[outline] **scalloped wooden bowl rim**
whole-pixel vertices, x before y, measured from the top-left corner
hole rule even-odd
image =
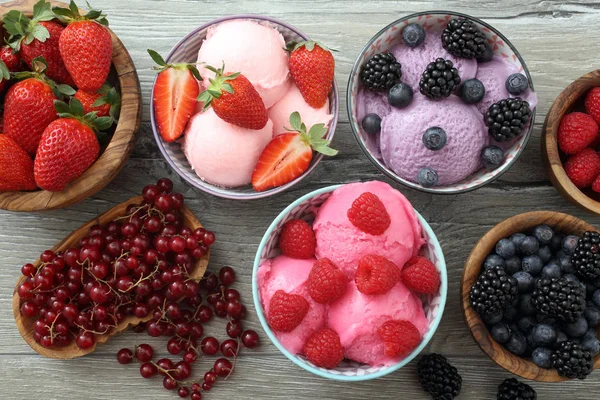
[[[33,337],[33,323],[36,318],[24,318],[20,312],[21,303],[17,291],[18,286],[26,279],[22,275],[16,283],[12,301],[13,312],[19,332],[28,345],[39,354],[46,357],[58,359],[70,359],[82,356],[93,352],[99,344],[103,344],[113,336],[124,331],[129,327],[151,319],[151,315],[142,319],[132,316],[126,317],[110,334],[96,336],[96,343],[90,349],[79,349],[73,341],[69,346],[54,348],[45,348],[35,341]],[[81,226],[58,243],[51,249],[56,252],[62,251],[75,245],[86,235],[92,225],[97,224],[105,225],[116,217],[125,215],[125,209],[131,204],[142,204],[143,197],[139,196],[130,199],[112,208]],[[210,255],[210,249],[207,254],[196,262],[196,266],[191,277],[196,280],[200,280],[206,271]],[[183,216],[185,225],[193,229],[202,227],[200,222],[188,207],[184,206],[181,211]],[[37,267],[40,263],[39,259],[33,264]]]
[[[466,323],[473,337],[481,349],[497,364],[508,371],[523,378],[543,382],[560,382],[570,380],[559,375],[555,369],[544,369],[537,366],[531,361],[512,354],[494,340],[480,317],[471,307],[469,301],[470,288],[480,274],[485,257],[492,251],[497,241],[514,233],[528,230],[539,224],[545,223],[561,232],[567,233],[580,234],[587,230],[598,231],[595,227],[580,219],[564,213],[549,211],[535,211],[517,215],[503,221],[492,228],[477,242],[466,261],[461,282],[461,302]],[[600,354],[594,358],[594,369],[600,367]],[[600,327],[597,327],[598,332],[600,335]]]
[[[560,158],[560,153],[557,142],[557,133],[562,117],[571,110],[574,104],[588,91],[595,87],[600,87],[600,70],[595,70],[577,79],[564,89],[555,100],[548,112],[542,131],[543,136],[541,141],[543,161],[552,183],[560,194],[573,203],[587,210],[596,214],[600,214],[600,202],[589,197],[573,184],[567,175],[564,169],[563,164]]]
[[[62,192],[52,192],[41,190],[29,192],[10,192],[0,193],[0,209],[29,212],[63,208],[80,201],[98,192],[114,179],[126,163],[133,149],[136,135],[141,125],[142,110],[141,91],[140,85],[133,60],[119,38],[110,30],[113,46],[112,64],[115,68],[121,90],[122,103],[120,117],[113,136],[108,146],[92,166],[78,178],[72,182]],[[16,9],[30,14],[36,0],[18,0],[0,4],[0,14],[11,9]],[[65,3],[53,0],[49,1],[54,5],[64,5]]]

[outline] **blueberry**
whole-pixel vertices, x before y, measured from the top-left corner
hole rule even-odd
[[[592,295],[592,300],[597,307],[600,307],[600,289],[599,289],[595,291],[594,291]]]
[[[538,324],[533,327],[532,332],[533,337],[535,341],[538,345],[545,346],[549,346],[555,344],[557,334],[555,328],[548,324]]]
[[[582,316],[572,323],[566,323],[564,327],[565,328],[565,332],[569,337],[574,338],[578,338],[584,335],[588,329],[589,326],[587,320]]]
[[[442,128],[438,127],[430,127],[424,132],[422,139],[423,143],[427,149],[434,151],[440,150],[446,145],[447,141],[447,137],[446,133]]]
[[[535,348],[539,347],[539,346],[535,340],[533,334],[531,330],[526,334],[525,334],[528,347],[531,349],[535,349]]]
[[[582,337],[582,341],[584,341],[592,339],[598,339],[596,330],[590,328]]]
[[[508,92],[513,95],[519,95],[525,92],[529,85],[527,77],[524,74],[516,73],[509,76],[506,81],[505,85]]]
[[[525,353],[527,349],[527,341],[524,335],[518,331],[514,331],[505,346],[506,349],[516,355],[521,355]]]
[[[517,326],[519,330],[523,333],[528,333],[537,323],[537,319],[533,316],[525,316],[520,318],[517,322]]]
[[[510,329],[506,324],[502,323],[499,323],[492,326],[491,331],[492,336],[497,343],[503,344],[509,341],[511,334],[512,333]]]
[[[541,277],[544,278],[559,278],[562,276],[562,272],[558,264],[554,263],[551,263],[545,266],[544,266],[541,273]]]
[[[544,224],[534,227],[532,233],[541,244],[545,244],[546,245],[551,243],[552,239],[554,236],[554,232],[552,228],[545,224]]]
[[[481,160],[483,164],[485,169],[490,170],[494,170],[501,166],[504,161],[504,151],[496,145],[491,145],[486,147],[482,151],[481,156]]]
[[[485,270],[499,266],[504,268],[505,266],[505,260],[501,257],[495,254],[490,254],[492,255],[487,256],[484,262],[483,266]]]
[[[472,78],[466,81],[459,87],[459,95],[462,100],[467,104],[473,104],[477,103],[482,100],[484,96],[486,91],[483,84],[480,80]]]
[[[512,257],[516,254],[516,247],[514,243],[510,239],[504,238],[497,242],[495,248],[496,254],[500,256],[506,260]]]
[[[551,356],[554,350],[547,348],[543,347],[539,347],[534,349],[532,355],[532,361],[539,367],[548,369],[552,368],[552,363]]]
[[[593,307],[587,306],[584,312],[584,316],[588,322],[589,326],[595,328],[599,326],[600,324],[600,309]]]
[[[417,180],[420,185],[426,188],[430,188],[436,186],[438,182],[438,175],[436,171],[428,167],[420,168],[418,175]]]
[[[394,107],[399,108],[404,108],[408,106],[412,102],[413,96],[413,92],[412,88],[408,85],[404,83],[398,83],[389,89],[387,96],[389,104]]]
[[[490,316],[484,315],[482,318],[484,322],[488,325],[494,325],[502,321],[503,317],[503,314],[501,313],[494,315],[488,315]]]
[[[512,274],[513,274],[521,270],[522,261],[520,257],[515,256],[505,260],[505,269],[507,273]]]
[[[523,233],[516,233],[512,235],[511,235],[509,239],[517,246],[517,249],[519,249],[521,244],[523,241],[527,236]]]
[[[378,114],[370,113],[365,116],[362,121],[362,126],[366,133],[373,135],[380,133],[381,129],[381,118]]]
[[[600,342],[596,336],[595,338],[595,333],[594,331],[594,335],[589,337],[584,337],[581,344],[581,347],[585,350],[589,351],[592,355],[592,357],[594,357],[600,353]]]
[[[542,271],[543,263],[539,256],[535,255],[530,255],[522,258],[522,267],[523,271],[527,272],[534,276],[538,276]]]
[[[567,335],[563,332],[562,331],[558,331],[557,333],[557,337],[555,345],[555,347],[558,347],[560,344],[569,340]]]
[[[579,238],[577,236],[573,235],[569,235],[564,238],[562,244],[562,249],[566,254],[571,255],[574,253],[578,243]]]
[[[571,256],[567,254],[562,250],[560,250],[557,254],[559,264],[560,264],[561,269],[564,274],[573,274],[575,271],[572,265],[571,260]]]
[[[492,60],[494,55],[493,50],[490,46],[486,44],[486,46],[485,50],[481,55],[476,58],[479,63],[483,63],[488,62]]]
[[[425,41],[426,33],[424,29],[421,25],[412,23],[408,25],[403,29],[402,34],[403,40],[405,44],[409,47],[413,48],[419,46]]]
[[[589,293],[593,294],[593,293],[596,289],[596,287],[592,284],[587,282],[583,284],[586,288],[586,293],[591,294]]]
[[[562,248],[562,242],[564,238],[564,236],[560,234],[555,234],[551,241],[550,246],[553,251],[556,252]]]
[[[535,315],[537,312],[531,301],[531,294],[527,293],[519,296],[518,304],[518,308],[522,315],[526,316],[531,315]]]
[[[567,280],[578,284],[582,284],[581,283],[578,277],[573,274],[566,274],[563,277]]]
[[[539,242],[535,237],[531,236],[526,236],[520,244],[519,248],[520,252],[524,255],[533,255],[537,253],[539,249]]]
[[[547,263],[552,259],[552,251],[549,246],[543,246],[541,247],[540,247],[537,254],[542,260],[542,262]]]
[[[503,316],[504,320],[511,321],[515,320],[518,316],[519,312],[516,307],[511,307],[509,308],[504,310]]]
[[[535,284],[535,280],[530,273],[523,271],[519,271],[512,275],[517,280],[518,288],[519,293],[528,293],[533,291]]]

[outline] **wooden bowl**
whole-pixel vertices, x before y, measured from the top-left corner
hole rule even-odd
[[[124,45],[114,33],[110,30],[113,46],[113,53],[112,57],[113,73],[120,87],[122,101],[119,121],[111,140],[108,146],[93,165],[77,179],[73,181],[61,192],[52,192],[41,190],[30,192],[12,192],[0,193],[0,209],[30,212],[63,208],[80,201],[98,192],[112,181],[128,160],[135,142],[135,136],[140,127],[142,106],[140,85],[134,64]],[[0,16],[12,9],[19,10],[30,15],[36,0],[17,0],[0,4]],[[51,0],[52,5],[65,5],[60,2]]]
[[[593,213],[600,214],[600,202],[589,196],[593,193],[586,193],[575,186],[568,177],[563,167],[563,160],[557,142],[557,134],[560,122],[564,115],[573,111],[583,110],[583,101],[586,93],[591,89],[595,87],[600,87],[600,70],[596,70],[585,75],[572,83],[560,93],[552,105],[547,115],[543,129],[543,136],[541,142],[543,160],[551,181],[560,194],[569,200],[573,203]]]
[[[33,337],[34,332],[33,325],[35,318],[26,318],[21,315],[20,310],[21,303],[17,291],[18,286],[25,281],[25,276],[20,276],[13,293],[13,312],[17,326],[21,335],[30,347],[42,356],[58,359],[70,359],[82,356],[93,352],[98,344],[104,343],[111,337],[125,330],[129,327],[152,319],[151,315],[142,319],[132,316],[127,317],[115,328],[109,334],[96,336],[96,343],[89,349],[79,349],[74,341],[68,346],[56,348],[45,348],[35,341]],[[128,205],[142,203],[143,198],[138,196],[118,205],[83,225],[61,241],[51,249],[55,252],[63,251],[78,244],[80,240],[86,235],[91,227],[96,224],[103,225],[120,216],[125,215],[125,211]],[[197,261],[193,272],[189,277],[198,281],[203,277],[207,267],[210,255],[210,249],[206,255]],[[193,230],[202,227],[201,223],[195,216],[190,209],[185,206],[181,210],[185,225]],[[41,264],[39,259],[33,264],[37,267]]]
[[[470,288],[474,284],[481,272],[484,259],[494,250],[496,242],[518,232],[525,232],[540,224],[546,224],[559,232],[566,234],[582,235],[586,230],[598,231],[595,227],[580,219],[563,213],[547,211],[536,211],[517,215],[505,220],[494,227],[482,237],[473,249],[465,265],[461,284],[462,304],[465,320],[476,342],[485,353],[500,366],[510,372],[523,378],[543,382],[561,382],[569,379],[559,375],[555,369],[542,369],[529,360],[522,358],[511,353],[493,339],[485,324],[480,317],[471,307],[469,301]],[[594,369],[600,367],[600,354],[594,359]],[[600,334],[600,326],[597,333]]]

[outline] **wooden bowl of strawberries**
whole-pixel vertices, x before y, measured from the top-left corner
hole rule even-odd
[[[109,183],[125,164],[133,148],[135,137],[141,123],[141,92],[138,77],[131,57],[119,39],[108,27],[107,16],[98,10],[82,11],[73,1],[69,4],[54,1],[16,0],[0,5],[3,20],[0,31],[7,44],[0,49],[0,103],[2,107],[2,125],[0,136],[0,209],[15,211],[38,211],[62,208],[82,200],[96,193]]]
[[[598,152],[600,148],[600,136],[598,124],[600,124],[600,70],[596,70],[576,80],[561,92],[554,102],[549,111],[543,128],[542,151],[544,162],[550,178],[554,186],[561,194],[572,202],[596,214],[600,214],[600,156]]]

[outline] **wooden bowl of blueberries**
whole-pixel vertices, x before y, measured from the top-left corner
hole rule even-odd
[[[584,379],[600,364],[600,236],[596,228],[581,219],[562,213],[549,211],[535,211],[514,216],[498,224],[485,234],[474,247],[465,265],[461,286],[462,302],[465,320],[474,338],[483,351],[499,365],[510,372],[526,379],[547,382],[558,382],[576,378]]]

